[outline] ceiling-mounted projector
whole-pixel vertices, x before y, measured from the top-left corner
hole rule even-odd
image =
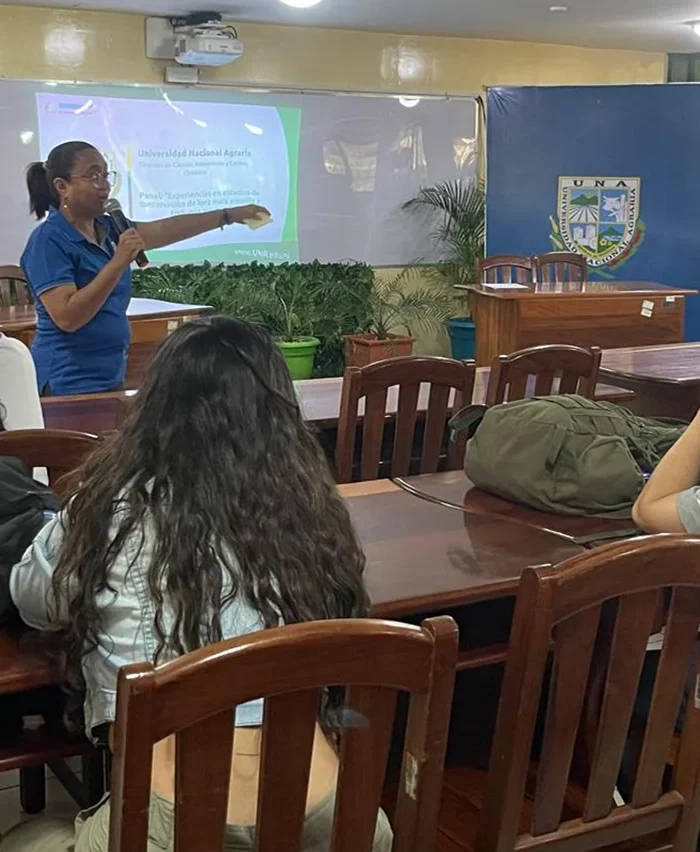
[[[221,16],[213,16],[208,20],[202,21],[200,16],[193,16],[174,22],[175,44],[174,58],[179,64],[195,66],[219,66],[231,63],[243,56],[243,43],[239,40],[235,28],[221,21]]]

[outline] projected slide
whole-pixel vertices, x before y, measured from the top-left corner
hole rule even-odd
[[[156,98],[108,97],[46,92],[36,94],[41,155],[44,159],[55,145],[74,138],[88,141],[101,151],[118,177],[112,194],[119,199],[128,217],[137,222],[252,203],[263,205],[271,211],[273,223],[255,231],[240,225],[208,233],[150,254],[157,263],[245,262],[254,260],[277,263],[298,260],[297,207],[298,154],[301,110],[295,108],[200,101],[173,101],[165,92]]]

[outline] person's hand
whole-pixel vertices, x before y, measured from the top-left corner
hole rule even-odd
[[[237,224],[242,224],[251,219],[257,219],[271,216],[269,210],[264,207],[257,205],[251,204],[233,208],[228,211],[229,215],[230,221]]]
[[[138,231],[134,228],[130,228],[121,234],[116,249],[114,259],[120,266],[127,267],[134,261],[139,253],[145,250],[145,244]]]

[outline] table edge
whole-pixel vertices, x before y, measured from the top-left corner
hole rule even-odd
[[[548,299],[555,297],[562,299],[574,299],[597,297],[639,298],[640,296],[675,297],[696,296],[700,291],[696,290],[661,285],[656,289],[614,290],[603,290],[583,292],[534,292],[528,289],[502,289],[490,290],[468,285],[457,285],[458,289],[471,292],[475,294],[504,300],[533,299],[541,298]]]
[[[646,387],[656,385],[661,385],[669,387],[678,387],[689,388],[700,386],[700,375],[693,378],[672,378],[653,376],[642,373],[630,373],[624,370],[601,366],[599,372],[599,376],[611,380],[611,384],[622,381],[629,382],[632,387],[628,388],[633,391],[640,386]]]

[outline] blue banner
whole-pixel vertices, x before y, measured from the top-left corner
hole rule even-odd
[[[487,138],[487,253],[532,255],[552,250],[580,251],[587,256],[591,278],[643,281],[700,289],[700,84],[597,87],[497,88],[488,89]],[[686,300],[686,340],[700,340],[700,297]]]

